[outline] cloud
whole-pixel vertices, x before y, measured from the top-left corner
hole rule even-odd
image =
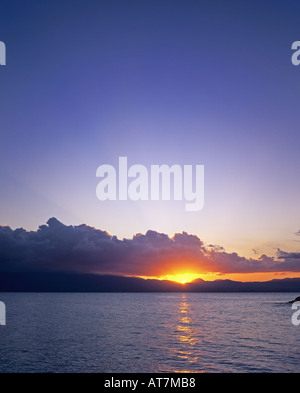
[[[279,249],[277,249],[277,255],[278,259],[291,260],[296,260],[300,259],[300,253],[290,252],[286,252]]]
[[[227,253],[223,247],[211,244],[207,246],[196,236],[185,232],[176,233],[172,238],[165,234],[150,230],[143,234],[136,234],[130,239],[119,239],[105,231],[85,225],[73,226],[66,226],[54,218],[50,218],[46,225],[41,225],[37,231],[27,231],[21,228],[14,230],[8,227],[0,226],[0,271],[66,271],[70,272],[150,276],[156,276],[187,271],[202,273],[211,272],[222,273],[279,272],[287,271],[300,272],[300,254],[286,252],[278,250],[277,259],[263,255],[255,259],[247,259],[235,253]]]

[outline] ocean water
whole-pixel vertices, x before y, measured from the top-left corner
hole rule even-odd
[[[293,325],[291,318],[295,311],[286,302],[295,298],[299,293],[92,293],[0,293],[0,300],[6,303],[6,326],[0,326],[0,372],[94,372],[98,373],[115,372],[269,372],[300,372],[300,326]]]

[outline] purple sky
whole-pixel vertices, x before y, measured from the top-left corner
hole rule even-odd
[[[300,5],[298,1],[158,1],[55,1],[1,1],[0,38],[7,45],[7,65],[0,68],[0,199],[0,224],[35,230],[53,216],[68,225],[87,224],[110,232],[121,239],[152,230],[172,236],[177,232],[185,231],[196,235],[208,244],[220,244],[227,250],[249,258],[257,253],[275,256],[277,247],[288,252],[299,252],[299,238],[294,234],[300,229],[299,130],[300,68],[291,64],[291,43],[300,39]],[[117,165],[119,156],[126,156],[130,165],[178,164],[205,165],[205,206],[201,212],[186,212],[181,201],[100,202],[96,197],[96,168],[102,164]]]

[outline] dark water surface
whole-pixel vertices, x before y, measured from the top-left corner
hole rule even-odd
[[[286,302],[297,297],[297,293],[112,293],[1,293],[0,298],[6,305],[6,326],[0,326],[0,372],[183,372],[300,372],[300,326],[292,325],[291,318],[295,311]]]

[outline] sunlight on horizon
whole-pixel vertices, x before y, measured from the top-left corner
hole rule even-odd
[[[167,274],[159,276],[134,276],[144,279],[151,279],[172,281],[178,283],[183,284],[187,284],[197,279],[201,279],[205,281],[226,280],[238,281],[243,282],[264,282],[276,279],[285,278],[300,278],[300,276],[298,273],[290,272],[285,272],[280,274],[272,272],[239,273],[235,273],[221,274],[217,272],[208,272],[206,273],[189,273]]]
[[[200,278],[200,279],[204,279],[202,277],[202,275],[195,273],[178,273],[180,274],[166,275],[161,277],[160,279],[166,280],[173,281],[183,284],[188,283]]]
[[[205,274],[189,273],[179,273],[177,274],[169,274],[158,276],[139,276],[140,278],[147,279],[151,279],[164,280],[171,281],[183,284],[192,282],[193,281],[200,278],[200,279],[204,279]]]

